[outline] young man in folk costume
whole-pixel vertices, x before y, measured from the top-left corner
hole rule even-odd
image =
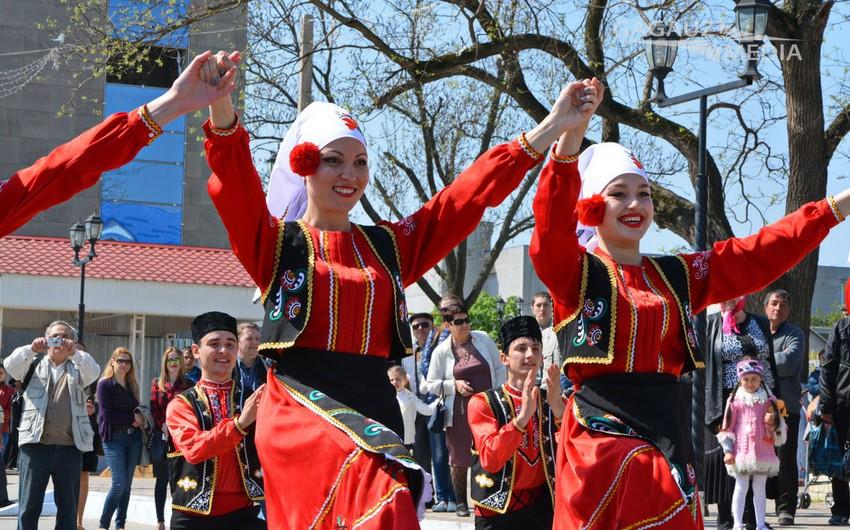
[[[265,522],[257,517],[260,508],[253,503],[263,499],[263,478],[254,442],[252,429],[265,386],[261,385],[246,399],[240,410],[242,385],[235,385],[232,376],[237,354],[237,326],[234,317],[220,312],[209,312],[198,316],[192,321],[193,353],[200,365],[201,377],[196,385],[171,401],[167,408],[166,420],[174,450],[168,454],[172,496],[172,516],[170,528],[174,530],[259,530],[267,528]]]
[[[542,363],[542,334],[535,317],[519,316],[503,324],[500,331],[502,350],[500,357],[508,372],[507,382],[499,387],[475,394],[469,403],[468,418],[474,441],[472,475],[472,501],[475,507],[475,530],[506,530],[520,528],[524,530],[550,530],[553,521],[556,433],[566,407],[559,391],[559,366],[551,366],[546,375],[550,388],[557,389],[549,393],[536,387],[536,375]]]

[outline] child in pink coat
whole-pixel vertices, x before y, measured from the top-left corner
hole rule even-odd
[[[774,397],[763,383],[764,368],[759,360],[747,358],[737,364],[738,385],[728,400],[721,429],[717,437],[724,451],[724,461],[728,472],[736,481],[732,499],[732,507],[735,530],[744,529],[742,520],[747,491],[752,478],[753,501],[757,528],[762,530],[767,528],[765,524],[766,498],[765,489],[766,479],[777,474],[779,470],[779,462],[775,448],[785,443],[787,429],[780,413],[781,403]]]

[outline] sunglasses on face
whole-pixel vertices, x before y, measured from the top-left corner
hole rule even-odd
[[[115,359],[115,362],[122,365],[132,365],[133,363],[133,361],[129,359]]]
[[[412,329],[416,330],[423,329],[429,329],[431,326],[430,322],[419,322],[417,323],[413,323],[412,325]]]
[[[471,318],[467,317],[465,318],[461,318],[454,319],[450,322],[455,326],[459,326],[470,323],[470,319]]]

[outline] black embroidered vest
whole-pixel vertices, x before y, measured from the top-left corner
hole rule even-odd
[[[517,453],[496,473],[489,473],[482,468],[478,451],[473,450],[471,497],[473,505],[502,514],[507,512],[514,489]],[[540,442],[540,456],[544,471],[550,502],[554,503],[555,483],[556,427],[553,415],[546,402],[546,391],[541,389],[538,405],[536,425]],[[494,414],[500,428],[512,421],[516,414],[512,400],[506,389],[502,386],[482,393]]]
[[[170,482],[172,494],[172,507],[180,511],[203,515],[208,515],[212,507],[218,463],[218,457],[206,460],[197,464],[189,464],[179,451],[170,446],[170,451],[168,455]],[[263,475],[255,445],[253,430],[250,430],[248,435],[241,440],[235,449],[246,495],[254,502],[264,499],[263,484]],[[213,429],[213,418],[207,398],[200,387],[196,386],[187,390],[178,396],[190,404],[202,429],[206,431]],[[234,417],[240,412],[242,400],[237,385],[233,384],[231,392],[229,409]]]
[[[614,357],[616,322],[618,318],[633,318],[630,306],[618,308],[616,265],[608,259],[586,252],[583,258],[579,306],[574,313],[557,324],[554,329],[557,335],[565,373],[567,363],[594,364],[612,364]],[[657,271],[672,294],[681,319],[682,339],[687,351],[682,372],[687,372],[704,366],[694,330],[690,305],[690,282],[685,261],[679,256],[664,256],[656,258],[646,258]]]
[[[302,331],[308,324],[313,306],[312,296],[316,255],[309,229],[302,221],[292,222],[281,221],[275,259],[275,275],[262,296],[265,314],[259,349],[261,354],[276,359],[280,350],[292,347]],[[412,353],[412,339],[407,321],[408,315],[400,267],[400,258],[394,235],[389,228],[381,226],[367,226],[353,225],[366,239],[373,253],[381,264],[386,276],[392,280],[395,328],[389,359],[400,359]]]

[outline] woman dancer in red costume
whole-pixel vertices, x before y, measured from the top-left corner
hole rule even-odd
[[[476,228],[486,208],[500,204],[560,134],[583,121],[590,104],[576,97],[575,88],[563,90],[547,119],[514,141],[492,148],[415,213],[399,222],[365,226],[352,224],[348,215],[362,196],[369,181],[368,156],[364,138],[354,117],[335,105],[314,103],[301,113],[284,140],[278,162],[304,179],[307,209],[294,215],[287,210],[288,223],[271,214],[252,160],[247,133],[238,121],[229,96],[212,103],[210,121],[206,124],[208,161],[214,172],[209,181],[209,193],[227,229],[234,252],[263,293],[265,313],[260,352],[276,361],[259,411],[256,440],[264,472],[269,526],[276,529],[330,528],[398,530],[418,529],[417,506],[423,498],[422,476],[397,436],[403,428],[394,392],[386,377],[387,360],[409,355],[410,342],[404,291]],[[221,52],[204,73],[212,84],[221,72],[232,72],[239,57]]]
[[[533,206],[536,223],[529,252],[537,273],[550,290],[555,306],[555,321],[566,374],[575,385],[559,435],[554,529],[702,528],[684,412],[686,404],[679,394],[678,376],[702,365],[690,317],[710,304],[764,288],[818,246],[829,230],[850,213],[850,190],[803,207],[752,236],[717,242],[709,251],[652,258],[640,255],[640,242],[653,220],[653,204],[646,172],[631,152],[618,144],[597,144],[577,156],[587,121],[561,137],[543,171]],[[588,84],[603,91],[595,80]]]

